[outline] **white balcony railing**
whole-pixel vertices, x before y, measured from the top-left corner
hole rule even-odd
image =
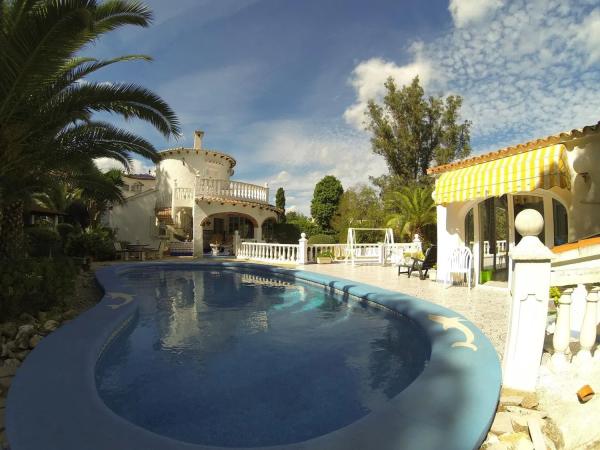
[[[269,198],[269,190],[268,188],[252,184],[235,181],[216,179],[197,178],[195,196],[199,197],[203,196],[210,197],[254,202],[268,204]]]

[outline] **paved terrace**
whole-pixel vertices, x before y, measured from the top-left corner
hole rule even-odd
[[[446,289],[442,283],[437,283],[430,280],[419,280],[418,275],[408,278],[406,274],[397,275],[397,267],[384,267],[377,265],[355,265],[340,263],[333,264],[314,264],[295,267],[300,270],[306,270],[356,281],[403,293],[441,305],[461,313],[480,328],[493,344],[502,360],[508,327],[510,300],[508,290],[494,287],[478,286],[472,289],[461,286],[453,286]]]

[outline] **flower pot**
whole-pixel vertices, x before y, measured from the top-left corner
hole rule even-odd
[[[331,257],[319,256],[317,258],[317,263],[320,264],[328,264],[332,263],[332,259]]]
[[[220,252],[220,245],[216,244],[210,244],[211,250],[213,256],[218,256]]]

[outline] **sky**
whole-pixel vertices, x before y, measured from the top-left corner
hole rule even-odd
[[[368,99],[381,99],[384,81],[391,75],[402,86],[418,75],[428,95],[458,94],[463,97],[462,119],[472,120],[472,152],[481,153],[600,121],[600,2],[591,0],[145,0],[155,14],[150,28],[129,27],[105,36],[83,53],[100,58],[139,53],[151,55],[153,62],[128,62],[106,68],[94,77],[98,81],[135,82],[161,95],[178,114],[182,127],[182,137],[168,141],[144,122],[115,122],[148,138],[158,149],[192,145],[194,129],[205,130],[204,147],[226,152],[238,160],[234,179],[259,184],[268,183],[273,194],[280,185],[286,190],[287,208],[309,213],[314,184],[325,175],[337,175],[345,189],[388,171],[383,158],[372,153],[364,121],[364,109]],[[149,161],[137,159],[134,165],[135,172],[146,172],[154,167]],[[104,159],[97,164],[104,169],[113,164]]]

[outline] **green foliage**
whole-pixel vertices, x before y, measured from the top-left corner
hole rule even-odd
[[[28,243],[28,255],[35,257],[44,257],[53,256],[61,253],[62,248],[60,235],[54,228],[46,226],[34,226],[26,228],[26,235]]]
[[[374,228],[383,226],[384,220],[383,205],[379,197],[374,189],[365,185],[356,185],[344,192],[341,198],[337,212],[332,221],[332,227],[336,232],[340,242],[346,242],[347,238],[347,230],[349,227],[360,228]],[[382,232],[362,232],[356,237],[361,242],[376,242],[382,240]]]
[[[305,215],[301,213],[294,212],[290,212],[286,214],[286,222],[294,225],[298,228],[300,233],[304,232],[309,237],[316,234],[321,234],[323,231],[319,225],[312,221]]]
[[[433,190],[429,187],[417,186],[406,186],[396,191],[387,192],[385,197],[386,209],[392,213],[387,220],[387,226],[391,227],[398,231],[403,237],[412,239],[415,234],[423,235],[425,229],[428,225],[435,224],[437,219],[435,203],[431,195]]]
[[[60,237],[63,242],[64,243],[67,239],[69,235],[78,232],[75,226],[69,223],[60,223],[56,225],[56,230],[60,236]]]
[[[332,251],[328,250],[325,250],[318,252],[317,257],[330,258],[334,259],[334,254]]]
[[[552,299],[556,307],[557,305],[558,307],[560,296],[561,298],[561,292],[559,288],[555,286],[551,286],[549,292],[550,299]]]
[[[278,223],[274,225],[273,232],[273,237],[275,242],[283,244],[297,244],[299,239],[300,239],[301,233],[300,227],[296,224],[287,222],[289,223]]]
[[[276,202],[275,206],[280,209],[285,210],[286,201],[284,188],[280,187],[279,187],[276,192]]]
[[[337,210],[341,198],[344,191],[341,182],[335,177],[331,175],[327,175],[316,184],[311,203],[311,214],[315,221],[323,230],[327,230],[331,229],[331,221]]]
[[[396,175],[406,182],[427,179],[426,172],[433,159],[438,164],[444,164],[470,155],[470,121],[460,122],[459,112],[462,105],[462,97],[449,95],[445,100],[441,97],[426,96],[417,76],[410,85],[399,88],[391,77],[385,83],[386,93],[381,106],[373,100],[368,103],[367,118],[367,130],[372,132],[371,143],[373,152],[384,157],[388,165],[391,174]]]
[[[6,260],[0,260],[0,317],[5,318],[16,317],[24,312],[34,314],[41,310],[47,310],[62,303],[66,296],[73,292],[75,279],[77,275],[77,269],[69,258],[28,258],[10,261]]]
[[[90,230],[91,231],[70,235],[65,246],[65,253],[70,256],[79,257],[92,257],[93,259],[101,261],[114,259],[116,255],[112,233],[106,229],[99,228]]]
[[[125,123],[130,119],[140,119],[150,124],[167,138],[178,135],[180,131],[177,117],[170,107],[156,94],[134,83],[105,82],[99,78],[97,71],[114,64],[127,61],[149,61],[149,57],[142,55],[130,55],[104,60],[86,57],[82,54],[105,34],[128,25],[147,27],[152,19],[152,12],[140,2],[118,0],[101,2],[78,0],[37,1],[14,0],[0,3],[0,134],[0,217],[11,219],[2,224],[4,239],[0,240],[0,257],[11,258],[18,257],[23,246],[23,224],[10,218],[10,211],[29,201],[35,193],[44,192],[58,183],[74,179],[89,170],[95,158],[106,157],[120,161],[129,169],[131,152],[156,161],[160,158],[153,145],[144,138],[112,124],[98,120],[94,113],[112,113],[125,120],[116,123]],[[6,228],[19,228],[18,232]]]
[[[326,234],[315,234],[317,235],[313,235],[308,238],[308,245],[323,244],[335,244],[336,240],[334,236]]]

